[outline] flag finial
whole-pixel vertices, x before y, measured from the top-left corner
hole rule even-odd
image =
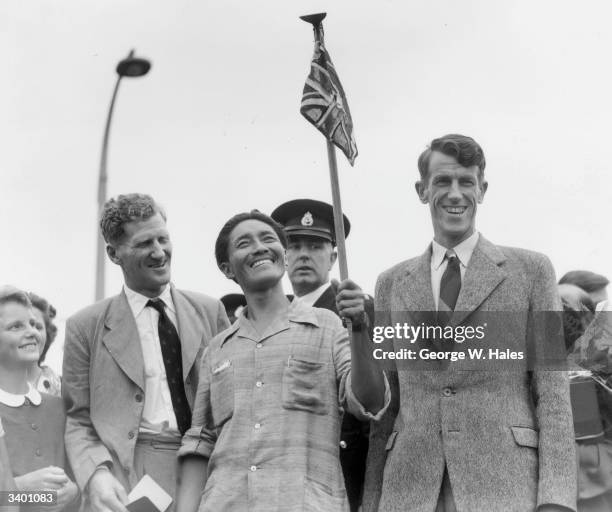
[[[315,29],[317,29],[320,25],[322,21],[326,17],[326,13],[324,11],[323,13],[319,13],[301,16],[300,17],[302,20],[312,24]]]

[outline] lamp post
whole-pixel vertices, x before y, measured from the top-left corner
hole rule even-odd
[[[100,161],[97,202],[98,204],[98,214],[101,212],[107,196],[107,182],[108,178],[107,169],[107,160],[109,136],[112,117],[120,82],[123,77],[140,77],[147,74],[151,66],[151,62],[145,59],[134,57],[134,50],[131,50],[128,56],[119,62],[116,68],[117,78],[107,116],[104,134]],[[105,294],[105,243],[97,225],[96,230],[98,234],[96,261],[95,301],[103,299]]]

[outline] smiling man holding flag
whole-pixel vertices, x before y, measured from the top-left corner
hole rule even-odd
[[[246,298],[247,307],[231,327],[213,339],[203,357],[192,427],[185,435],[179,454],[181,458],[177,512],[256,511],[303,512],[308,511],[347,512],[348,507],[338,452],[341,412],[345,408],[363,421],[380,418],[389,402],[388,386],[369,349],[369,337],[365,322],[363,293],[353,281],[346,280],[339,284],[336,297],[340,317],[352,321],[353,333],[351,340],[336,315],[324,309],[311,307],[300,301],[289,302],[282,289],[287,241],[282,226],[257,210],[236,215],[227,221],[216,238],[215,253],[218,266],[225,276],[239,284]]]

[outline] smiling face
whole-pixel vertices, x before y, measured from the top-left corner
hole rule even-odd
[[[287,247],[288,275],[295,293],[299,297],[315,290],[329,281],[329,273],[338,255],[333,249],[331,242],[317,236],[291,236]]]
[[[246,294],[250,292],[267,290],[279,284],[284,272],[284,249],[278,236],[272,227],[264,222],[252,218],[239,223],[230,231],[228,249],[228,261],[220,264],[221,269],[227,278],[236,280]]]
[[[438,151],[432,151],[427,178],[416,183],[416,190],[422,202],[429,205],[434,231],[434,239],[446,248],[452,248],[473,234],[475,230],[475,218],[478,204],[482,202],[487,188],[487,182],[479,178],[479,169],[477,165],[466,167],[461,166],[454,157],[446,155]]]
[[[126,285],[131,289],[148,297],[158,297],[170,281],[171,275],[171,266],[172,246],[166,224],[161,215],[158,213],[146,219],[128,222],[123,226],[124,234],[117,244],[107,246],[107,252],[111,260],[122,268]]]
[[[13,301],[0,304],[0,365],[10,368],[18,366],[28,366],[38,361],[40,336],[36,328],[36,321],[32,309],[20,303]]]

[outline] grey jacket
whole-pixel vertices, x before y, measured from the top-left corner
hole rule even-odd
[[[567,374],[562,371],[514,371],[484,370],[466,371],[466,363],[474,370],[477,363],[457,361],[436,371],[406,371],[406,367],[388,373],[393,395],[392,405],[381,422],[372,424],[364,500],[364,512],[391,511],[432,512],[436,506],[445,466],[448,471],[458,512],[503,511],[527,512],[543,504],[557,504],[576,510],[576,463]],[[511,347],[538,350],[544,337],[534,335],[527,313],[560,310],[553,268],[545,256],[525,250],[495,246],[481,236],[467,268],[451,325],[475,325],[490,312],[504,312],[496,316],[504,324],[496,330]],[[381,274],[377,283],[375,300],[376,314],[390,324],[410,318],[419,322],[419,312],[435,310],[431,288],[430,247],[423,255],[401,263]],[[486,350],[500,341],[489,335],[478,345]],[[395,350],[407,346],[403,340],[393,340]]]

